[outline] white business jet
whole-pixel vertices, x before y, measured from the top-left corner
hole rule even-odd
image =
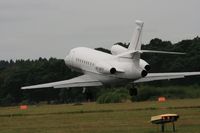
[[[28,89],[47,88],[51,87],[56,88],[64,88],[81,87],[85,88],[86,87],[94,86],[113,85],[123,85],[130,84],[133,86],[129,89],[130,95],[137,95],[137,90],[134,86],[135,83],[146,82],[158,80],[165,80],[181,78],[188,76],[196,75],[200,75],[200,72],[188,72],[166,73],[148,73],[150,69],[150,65],[145,61],[140,58],[141,53],[149,53],[172,54],[183,54],[185,53],[173,52],[159,51],[145,50],[141,50],[141,39],[143,26],[144,22],[137,20],[136,23],[136,27],[135,32],[128,48],[125,48],[119,45],[112,46],[111,51],[112,54],[108,54],[103,52],[88,48],[84,47],[80,47],[72,49],[66,57],[65,60],[65,64],[73,70],[83,73],[82,76],[77,77],[67,80],[55,82],[23,87],[20,89]]]

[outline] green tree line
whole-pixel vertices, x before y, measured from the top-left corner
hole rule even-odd
[[[105,97],[105,91],[112,95],[116,94],[124,99],[126,91],[120,91],[112,92],[107,88],[103,88],[99,87],[94,89],[94,87],[88,88],[84,95],[81,88],[65,89],[51,89],[53,88],[30,90],[20,90],[20,86],[24,86],[37,84],[51,82],[73,78],[74,77],[80,75],[80,74],[72,71],[67,67],[62,59],[50,58],[51,59],[40,58],[36,60],[18,60],[14,61],[12,60],[8,61],[0,60],[0,106],[9,105],[13,105],[21,103],[37,103],[43,101],[50,103],[67,103],[85,101],[89,100],[92,101],[103,101],[97,98],[100,97]],[[200,71],[200,37],[195,38],[190,40],[183,40],[177,43],[173,44],[169,41],[163,41],[157,38],[151,40],[149,44],[142,45],[142,49],[160,50],[169,51],[175,51],[188,53],[185,55],[177,55],[155,54],[142,54],[142,59],[146,60],[151,66],[151,72],[170,72],[193,71]],[[167,86],[172,85],[198,85],[200,80],[199,76],[185,79],[175,80],[171,82],[164,81],[149,83],[144,85],[151,86],[156,86],[163,85]],[[101,47],[96,49],[105,52],[110,53],[110,51]],[[121,43],[116,43],[125,47],[128,47],[128,43]],[[143,98],[141,94],[139,97],[142,100],[152,99],[150,98]],[[119,92],[123,92],[123,94],[119,94]]]

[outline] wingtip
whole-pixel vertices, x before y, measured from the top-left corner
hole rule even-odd
[[[26,87],[22,87],[19,89],[24,90],[26,89]]]

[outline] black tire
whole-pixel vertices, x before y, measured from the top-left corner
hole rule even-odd
[[[129,91],[130,96],[137,96],[138,93],[137,88],[130,88]]]

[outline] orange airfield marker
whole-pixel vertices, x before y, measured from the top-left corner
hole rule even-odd
[[[165,102],[166,100],[166,98],[164,97],[159,97],[158,100],[160,102]]]
[[[27,110],[28,108],[28,106],[26,105],[21,105],[20,108],[20,110]]]

